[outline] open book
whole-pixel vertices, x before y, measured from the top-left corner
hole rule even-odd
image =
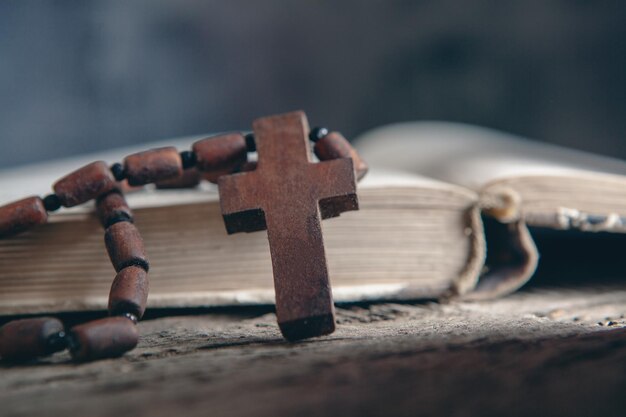
[[[409,123],[379,128],[359,137],[355,145],[373,169],[359,186],[360,209],[322,223],[333,293],[337,301],[380,299],[447,298],[481,299],[503,295],[518,289],[532,276],[539,258],[527,225],[566,230],[626,232],[626,166],[625,162],[545,145],[480,128],[442,123]],[[266,231],[227,236],[220,212],[216,186],[204,184],[193,190],[144,190],[127,195],[151,261],[149,308],[273,303],[273,283]],[[114,272],[106,256],[102,230],[93,213],[92,204],[51,214],[49,224],[0,242],[0,314],[12,314],[104,309]],[[175,145],[185,150],[195,138],[188,138],[0,171],[0,204],[34,194],[45,195],[55,179],[91,160],[118,161],[128,153],[154,146]],[[485,218],[495,219],[487,235],[483,223]]]

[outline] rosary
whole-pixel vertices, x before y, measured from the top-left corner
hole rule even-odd
[[[95,199],[97,213],[105,232],[105,245],[116,274],[110,291],[108,306],[109,317],[77,325],[66,331],[62,322],[54,317],[29,318],[12,321],[0,328],[0,358],[9,361],[22,361],[52,354],[67,348],[75,361],[86,361],[120,356],[136,346],[139,338],[136,323],[143,316],[147,303],[149,266],[142,240],[121,190],[120,182],[126,180],[130,186],[141,186],[152,183],[166,183],[170,186],[182,185],[193,168],[204,173],[206,178],[218,184],[221,209],[228,234],[267,230],[272,262],[276,300],[276,314],[280,331],[287,340],[292,341],[329,334],[335,330],[335,315],[321,228],[321,220],[338,216],[344,211],[359,210],[355,182],[366,174],[368,167],[341,133],[321,128],[309,129],[305,114],[299,111],[257,119],[253,124],[253,133],[245,135],[240,133],[224,134],[194,142],[191,151],[178,152],[174,147],[158,148],[130,155],[120,162],[109,166],[101,161],[91,163],[58,180],[53,186],[54,193],[42,198],[33,196],[0,207],[0,238],[10,236],[47,222],[48,214],[62,207],[72,207]],[[314,151],[320,162],[311,162],[307,136],[314,144]],[[258,162],[247,161],[247,152],[258,152]]]

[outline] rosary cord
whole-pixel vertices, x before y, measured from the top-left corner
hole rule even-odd
[[[63,177],[53,185],[54,193],[43,197],[32,196],[0,207],[0,238],[11,236],[47,222],[49,213],[64,207],[72,207],[95,199],[97,215],[105,231],[105,246],[117,274],[112,284],[108,305],[109,317],[77,325],[66,331],[62,322],[53,317],[39,317],[11,321],[0,328],[0,359],[10,361],[20,361],[48,355],[67,348],[76,362],[119,356],[135,347],[139,339],[136,323],[143,316],[147,303],[149,283],[148,278],[149,264],[140,234],[134,223],[133,215],[123,195],[122,189],[154,183],[159,188],[180,188],[196,186],[203,178],[214,183],[223,175],[254,170],[257,163],[247,159],[248,153],[257,151],[254,134],[231,133],[200,140],[194,143],[190,151],[179,152],[173,147],[158,148],[129,155],[120,163],[115,163],[109,167],[102,161],[93,162]],[[366,174],[368,167],[347,140],[339,132],[330,132],[325,128],[316,127],[310,131],[309,138],[314,144],[313,151],[320,161],[344,158],[352,158],[356,177],[359,181]]]

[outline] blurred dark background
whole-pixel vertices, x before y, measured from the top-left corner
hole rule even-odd
[[[254,117],[301,108],[307,111],[311,124],[324,124],[352,136],[376,126],[397,121],[432,119],[467,122],[496,128],[537,139],[626,158],[626,2],[573,0],[369,1],[197,1],[193,0],[31,1],[3,0],[0,4],[0,167],[116,146],[183,135],[247,128]]]

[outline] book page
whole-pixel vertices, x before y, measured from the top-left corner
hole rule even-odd
[[[372,166],[418,173],[425,176],[479,190],[487,183],[502,178],[533,175],[541,175],[592,176],[596,173],[626,175],[626,162],[619,160],[533,141],[494,130],[464,124],[440,122],[408,122],[381,127],[370,131],[357,138],[356,147],[364,158]]]
[[[453,123],[415,122],[387,126],[372,131],[362,136],[357,146],[364,157],[376,166],[392,167],[462,185],[480,192],[480,203],[483,213],[507,223],[522,219],[529,225],[567,230],[626,232],[626,165],[624,161],[540,143],[488,129]]]

